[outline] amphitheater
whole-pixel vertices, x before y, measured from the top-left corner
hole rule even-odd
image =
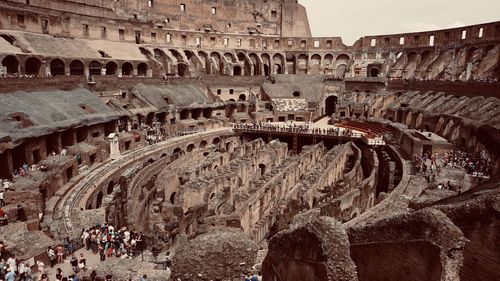
[[[2,260],[13,254],[21,262],[29,262],[35,276],[38,260],[50,264],[47,247],[61,245],[66,237],[80,241],[84,229],[106,224],[140,233],[145,242],[126,259],[110,258],[79,274],[80,280],[137,280],[147,273],[147,280],[243,280],[242,275],[254,270],[263,281],[296,280],[408,280],[500,280],[500,21],[435,31],[362,37],[349,47],[338,37],[312,37],[306,9],[295,0],[86,0],[0,0],[0,163],[1,195],[0,253]]]

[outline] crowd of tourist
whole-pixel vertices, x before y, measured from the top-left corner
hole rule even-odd
[[[437,153],[432,154],[424,153],[419,158],[418,154],[413,156],[413,163],[416,173],[425,177],[429,183],[434,183],[436,177],[440,172],[443,167],[461,168],[465,170],[465,173],[470,175],[477,180],[480,184],[484,178],[488,178],[491,174],[492,168],[492,163],[486,152],[482,152],[477,154],[456,150],[453,150],[440,155]],[[436,187],[440,189],[448,189],[461,192],[461,187],[455,187],[450,184],[450,180],[444,183],[437,183]]]
[[[134,253],[144,248],[144,242],[142,233],[137,233],[129,230],[125,227],[117,230],[112,225],[106,224],[99,225],[87,230],[83,229],[81,238],[84,246],[87,250],[91,250],[95,254],[99,254],[101,261],[105,261],[107,257],[130,258],[134,256]]]
[[[235,124],[234,129],[246,130],[261,131],[284,132],[296,133],[311,134],[319,135],[338,136],[343,136],[356,137],[357,135],[350,129],[345,129],[341,130],[338,128],[322,128],[312,127],[309,123],[301,124],[290,123],[278,124],[273,123],[255,122],[257,123],[239,124]]]

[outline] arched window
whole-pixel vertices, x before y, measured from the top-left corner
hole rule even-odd
[[[11,55],[9,55],[2,60],[2,64],[5,68],[6,67],[8,75],[9,74],[14,74],[19,72],[19,62],[15,56]]]
[[[65,74],[65,66],[63,61],[59,59],[55,59],[51,61],[50,66],[50,72],[52,76],[63,75]]]

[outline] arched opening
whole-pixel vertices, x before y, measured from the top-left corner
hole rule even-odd
[[[220,138],[217,137],[213,139],[212,144],[216,145],[220,143]]]
[[[300,97],[300,91],[294,91],[293,94],[294,97]]]
[[[176,192],[173,192],[170,196],[169,200],[172,205],[176,203],[175,202]]]
[[[266,165],[262,164],[259,164],[258,166],[260,171],[260,175],[263,176],[265,175],[266,171]]]
[[[147,76],[148,66],[146,63],[140,63],[138,66],[137,72],[138,70],[138,76]]]
[[[246,101],[246,95],[244,94],[240,94],[239,97],[238,101]]]
[[[96,61],[91,61],[89,65],[89,75],[93,76],[97,76],[101,75],[102,68],[102,64],[100,62]]]
[[[268,65],[264,65],[264,74],[267,78],[270,74],[269,67]]]
[[[276,65],[276,74],[282,74],[282,69],[281,65]]]
[[[63,61],[59,59],[55,59],[51,61],[50,66],[50,72],[52,76],[63,75],[65,74],[65,66]]]
[[[77,60],[73,60],[70,64],[70,75],[84,75],[84,65],[81,61]]]
[[[174,149],[173,154],[178,154],[182,152],[181,148],[178,147]]]
[[[210,108],[205,108],[203,111],[203,117],[208,119],[212,117],[212,109]]]
[[[194,144],[189,144],[186,149],[188,153],[189,152],[192,152],[195,147]]]
[[[252,52],[249,56],[252,64],[254,68],[253,71],[253,75],[261,75],[261,70],[260,63],[259,59],[257,55],[253,53]]]
[[[378,77],[379,75],[379,69],[377,68],[372,68],[370,71],[370,77]]]
[[[111,61],[106,64],[106,75],[116,75],[117,69],[117,65],[116,63]]]
[[[133,65],[129,62],[125,62],[122,66],[122,75],[125,76],[129,76],[133,75]]]
[[[103,195],[102,191],[99,191],[98,195],[97,193],[96,205],[96,209],[101,207],[102,205]]]
[[[179,63],[177,67],[178,67],[178,75],[182,77],[183,77],[187,76],[188,68],[188,66],[187,65],[183,63]]]
[[[321,69],[321,56],[317,54],[315,54],[311,57],[310,61],[309,66],[311,73],[312,74],[319,74]]]
[[[11,55],[9,55],[2,60],[2,65],[7,68],[6,69],[8,74],[14,74],[19,73],[19,62],[15,56]]]
[[[222,60],[220,54],[216,52],[212,52],[210,55],[210,58],[212,63],[214,67],[214,70],[218,70],[219,74],[224,74],[224,65]],[[213,73],[211,74],[215,74],[217,73]],[[214,72],[216,71],[211,71]]]
[[[30,57],[32,58],[27,59],[25,63],[25,73],[28,75],[39,75],[39,73],[41,66],[41,61],[38,59],[34,57]]]
[[[335,96],[329,96],[325,101],[325,111],[326,115],[330,116],[331,115],[336,112],[337,97]]]
[[[284,57],[280,54],[275,54],[273,57],[273,63],[275,66],[275,74],[283,74],[284,72],[283,66],[285,62]]]
[[[205,148],[207,145],[208,144],[207,141],[203,140],[202,143],[201,141],[199,147],[201,148]]]
[[[180,113],[180,118],[181,120],[188,119],[189,117],[189,110],[185,109],[186,110],[182,110]]]
[[[233,69],[233,75],[236,76],[241,76],[242,74],[242,70],[240,66],[235,66]]]
[[[107,190],[107,194],[109,195],[113,192],[114,186],[114,181],[110,181],[108,184]]]
[[[343,64],[339,65],[338,65],[335,72],[335,77],[338,78],[343,79],[345,76],[347,69],[347,65]]]

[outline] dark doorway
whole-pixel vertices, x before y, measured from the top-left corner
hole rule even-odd
[[[335,113],[336,111],[337,97],[335,96],[329,96],[325,101],[325,111],[326,115],[330,116],[331,115]]]
[[[372,68],[370,71],[370,77],[378,77],[379,75],[379,69],[375,68]]]
[[[106,65],[106,75],[116,75],[117,68],[117,64],[114,62],[108,62]]]
[[[33,149],[32,153],[34,164],[38,163],[41,159],[41,157],[40,150],[38,149],[34,150]]]
[[[125,62],[122,66],[122,75],[127,76],[131,76],[133,73],[133,65],[129,62]]]
[[[267,78],[270,74],[269,67],[268,65],[264,65],[264,73]]]
[[[78,60],[75,60],[70,63],[70,75],[83,75],[84,73],[84,66],[82,62]]]
[[[103,194],[101,190],[97,195],[96,204],[96,209],[101,207],[102,206]]]
[[[96,61],[91,61],[89,65],[89,75],[96,76],[102,75],[101,74],[102,68],[102,64],[100,62]]]
[[[427,154],[427,156],[433,155],[432,154],[432,145],[423,145],[422,155]]]
[[[173,192],[170,197],[170,203],[173,204],[175,203],[175,200],[176,192]]]
[[[113,192],[114,186],[114,181],[110,181],[108,184],[107,190],[107,194],[109,195]]]
[[[187,76],[187,74],[188,68],[186,64],[182,63],[180,64],[178,64],[178,75],[182,77]]]
[[[233,70],[233,75],[236,76],[241,76],[242,74],[242,70],[240,66],[235,66]]]
[[[148,66],[146,63],[140,63],[138,66],[138,76],[147,76]]]
[[[66,172],[67,181],[69,181],[73,176],[73,168],[71,167],[67,169]]]
[[[41,66],[41,62],[39,59],[32,57],[27,60],[26,59],[25,68],[25,73],[28,75],[39,75],[39,73]]]
[[[25,147],[24,144],[23,144],[16,147],[12,150],[12,156],[13,168],[15,169],[19,169],[25,163],[27,163]]]
[[[19,63],[16,57],[11,55],[9,55],[2,60],[2,65],[6,67],[7,69],[7,73],[10,74],[15,74],[19,72]]]
[[[59,59],[55,59],[51,61],[50,66],[50,72],[52,76],[63,75],[65,74],[65,66],[63,61]]]
[[[264,176],[266,171],[266,166],[263,164],[259,164],[258,167],[259,167],[261,176]]]

